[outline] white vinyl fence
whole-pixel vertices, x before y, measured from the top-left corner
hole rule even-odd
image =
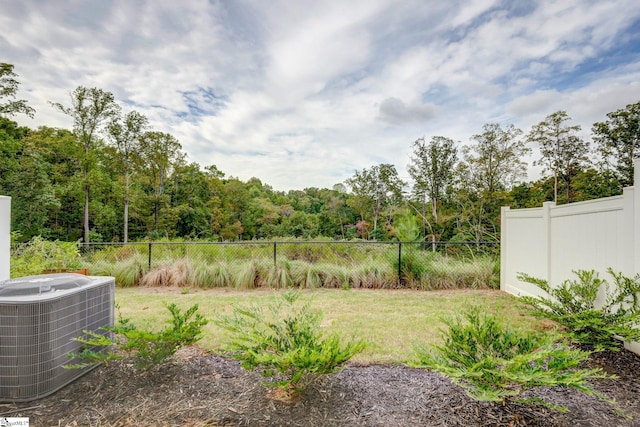
[[[634,163],[635,171],[634,186],[625,188],[621,196],[617,196],[557,206],[552,202],[545,202],[541,208],[511,210],[503,206],[501,214],[501,289],[515,295],[538,295],[542,292],[536,286],[517,280],[517,274],[522,273],[548,281],[551,287],[575,276],[571,270],[597,270],[602,278],[611,279],[606,271],[610,267],[615,271],[633,277],[640,272],[640,195],[635,190],[640,191],[640,159]],[[628,347],[640,354],[640,343],[634,343]]]
[[[11,198],[6,196],[0,196],[0,281],[6,280],[10,278],[10,226]]]

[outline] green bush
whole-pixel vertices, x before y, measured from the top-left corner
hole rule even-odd
[[[627,341],[636,341],[640,339],[640,274],[631,279],[608,268],[609,274],[613,277],[614,285],[610,286],[606,280],[600,279],[595,271],[579,270],[574,272],[578,280],[566,280],[559,286],[553,289],[546,281],[523,274],[518,274],[518,279],[535,285],[545,292],[550,298],[542,296],[534,297],[526,296],[519,298],[534,309],[534,314],[549,318],[566,327],[572,339],[579,343],[592,345],[595,350],[606,350],[618,351],[622,345],[617,336]],[[598,295],[604,291],[604,301],[601,305],[597,304]]]
[[[590,353],[576,349],[571,349],[566,343],[556,341],[558,337],[553,334],[542,335],[511,330],[502,326],[495,317],[481,313],[479,306],[464,310],[462,316],[443,320],[449,330],[441,332],[445,344],[429,347],[419,344],[415,349],[418,360],[416,366],[427,368],[438,372],[448,377],[455,383],[466,389],[467,394],[475,400],[484,401],[503,402],[511,399],[527,403],[531,400],[517,398],[526,390],[541,386],[565,386],[574,388],[587,394],[597,394],[590,386],[588,379],[606,377],[599,368],[588,370],[578,368],[579,364],[588,358]],[[534,402],[561,409],[543,401],[534,400]]]
[[[16,277],[40,274],[47,270],[61,271],[64,270],[74,270],[79,268],[83,265],[79,249],[79,242],[48,241],[39,236],[35,236],[27,242],[19,244],[17,242],[20,236],[19,233],[11,233],[11,242],[13,249],[11,255],[10,273],[11,277]]]
[[[312,311],[309,303],[296,306],[300,293],[287,291],[280,294],[277,299],[266,307],[254,305],[247,307],[235,306],[232,316],[221,315],[215,323],[227,331],[229,338],[226,348],[229,352],[231,357],[240,361],[243,368],[248,370],[261,369],[261,375],[272,380],[263,383],[269,386],[275,386],[292,395],[304,390],[318,375],[332,373],[365,347],[365,343],[361,341],[352,341],[342,344],[339,335],[325,336],[320,327],[321,315],[320,311]]]
[[[165,362],[181,348],[193,344],[201,339],[203,327],[209,322],[197,312],[198,304],[193,306],[183,313],[174,303],[166,305],[172,316],[171,326],[157,332],[140,330],[127,319],[119,318],[119,324],[111,328],[103,328],[100,332],[84,331],[87,336],[74,339],[83,344],[84,348],[80,353],[73,353],[68,356],[72,358],[78,358],[80,363],[68,365],[69,368],[80,368],[99,363],[107,363],[127,356],[132,358],[136,369],[149,369]]]

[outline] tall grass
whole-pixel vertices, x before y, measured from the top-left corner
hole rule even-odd
[[[235,289],[252,289],[256,287],[256,282],[258,269],[255,261],[251,261],[247,263],[236,264],[236,265],[232,271],[233,282]]]
[[[499,284],[498,260],[494,258],[486,256],[482,256],[472,260],[465,261],[456,259],[440,260],[425,264],[425,269],[421,272],[420,281],[420,288],[425,290],[442,289],[469,288],[477,289],[482,288],[496,288]]]
[[[192,286],[205,289],[213,288],[230,287],[232,286],[233,280],[228,264],[224,262],[212,264],[208,264],[205,262],[199,262],[194,264],[193,268],[190,275],[190,282]]]
[[[292,262],[287,260],[285,261],[279,261],[276,265],[269,269],[267,274],[266,283],[271,287],[278,289],[284,289],[289,288],[294,286],[294,279],[292,276]]]
[[[393,268],[392,264],[369,261],[356,266],[350,277],[350,286],[354,288],[367,288],[371,289],[384,288],[390,288],[397,287],[398,281],[397,271]]]
[[[118,286],[127,287],[140,285],[154,287],[163,286],[208,288],[227,287],[238,289],[269,288],[367,288],[371,289],[406,288],[427,290],[465,288],[490,288],[498,286],[499,272],[498,258],[486,255],[465,258],[432,252],[413,245],[403,245],[400,260],[395,246],[391,245],[361,245],[356,252],[352,245],[337,245],[276,243],[285,247],[278,249],[279,255],[275,264],[273,258],[273,247],[265,244],[250,245],[244,248],[236,247],[233,252],[237,256],[233,258],[228,246],[209,245],[210,253],[192,245],[178,243],[173,245],[158,245],[158,251],[153,247],[155,263],[148,269],[148,254],[140,251],[138,245],[107,249],[107,255],[89,265],[92,274],[115,275]],[[282,253],[291,253],[292,259],[284,257]],[[237,257],[240,248],[243,257]]]
[[[189,273],[193,271],[193,265],[189,259],[181,258],[171,263],[163,263],[149,271],[140,281],[140,286],[153,287],[164,287],[169,286],[184,287],[189,285],[190,281]]]
[[[116,279],[116,283],[118,286],[127,287],[137,286],[142,278],[146,267],[146,262],[142,255],[134,252],[132,255],[120,261],[116,261],[111,272]],[[90,266],[89,268],[93,275],[95,273],[94,266]]]

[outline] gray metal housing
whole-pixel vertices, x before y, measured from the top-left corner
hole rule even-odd
[[[83,331],[87,330],[104,333],[100,328],[114,325],[114,305],[115,281],[113,277],[84,276],[72,273],[60,273],[17,278],[0,282],[0,401],[9,402],[29,401],[41,398],[53,393],[89,371],[92,367],[80,369],[66,369],[62,366],[79,362],[68,357],[69,353],[81,351],[81,344],[72,339],[84,335]]]

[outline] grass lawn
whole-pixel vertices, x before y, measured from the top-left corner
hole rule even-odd
[[[468,305],[479,305],[502,318],[503,323],[515,328],[534,329],[548,328],[548,322],[528,316],[522,305],[512,296],[497,290],[455,290],[441,291],[316,289],[302,291],[301,301],[311,300],[312,307],[323,311],[323,325],[328,332],[338,332],[341,336],[363,338],[369,342],[369,346],[351,360],[364,363],[404,363],[413,359],[413,345],[417,342],[435,343],[439,341],[440,316],[454,315]],[[169,319],[169,312],[162,304],[174,302],[183,309],[197,303],[201,312],[207,319],[214,319],[218,313],[231,313],[233,305],[263,304],[272,301],[277,291],[264,289],[245,291],[226,289],[213,289],[209,290],[168,288],[117,288],[116,301],[123,317],[129,318],[140,328],[159,330]],[[197,345],[206,350],[219,350],[225,338],[224,331],[211,322],[205,328],[205,336]]]

